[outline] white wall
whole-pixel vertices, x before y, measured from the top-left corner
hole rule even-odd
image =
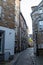
[[[5,44],[4,42],[5,45],[4,50],[5,54],[6,52],[10,52],[11,55],[14,55],[14,51],[15,39],[15,30],[4,27],[1,27],[0,25],[0,30],[6,31],[5,32]]]

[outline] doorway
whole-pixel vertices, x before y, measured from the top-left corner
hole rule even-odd
[[[0,31],[0,53],[3,53],[4,51],[4,32],[2,31]]]

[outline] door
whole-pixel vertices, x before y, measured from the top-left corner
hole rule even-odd
[[[3,32],[1,30],[0,35],[0,53],[2,53],[3,49],[3,40],[4,36],[3,38]]]

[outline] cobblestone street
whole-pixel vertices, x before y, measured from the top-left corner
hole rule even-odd
[[[34,65],[33,62],[32,56],[34,56],[33,52],[33,48],[28,49],[30,48],[27,49],[20,54],[22,55],[20,55],[18,60],[16,64],[17,65]]]
[[[43,56],[38,56],[40,57],[36,57],[35,60],[35,65],[43,65]]]
[[[21,53],[21,54],[18,59],[18,60],[15,65],[43,65],[43,56],[38,56],[34,55],[34,49],[33,48],[29,48],[27,49]]]
[[[10,62],[6,63],[4,63],[0,64],[1,65],[43,65],[43,56],[35,56],[34,53],[34,49],[32,48],[27,48],[27,49],[17,54],[15,59]],[[16,62],[15,60],[16,58]]]
[[[0,0],[0,65],[43,65],[43,0],[39,0],[35,1],[36,0]]]

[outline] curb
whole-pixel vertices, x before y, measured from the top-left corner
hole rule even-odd
[[[20,54],[19,53],[16,59],[13,63],[13,65],[17,65],[16,64],[19,58]]]
[[[22,54],[23,52],[24,51],[20,52],[18,56],[14,62],[13,64],[16,65],[16,64],[18,61],[18,60]]]
[[[26,50],[22,51],[19,53],[17,55],[16,59],[14,59],[9,63],[5,65],[17,65],[15,64],[19,61],[18,60],[22,54],[22,53]]]
[[[11,61],[9,64],[10,65],[17,65],[15,64],[19,61],[18,60],[22,54],[22,52],[18,53],[18,54],[16,59]]]
[[[16,65],[17,62],[20,54],[18,54],[16,59],[14,61],[14,59],[8,64],[11,65]]]

